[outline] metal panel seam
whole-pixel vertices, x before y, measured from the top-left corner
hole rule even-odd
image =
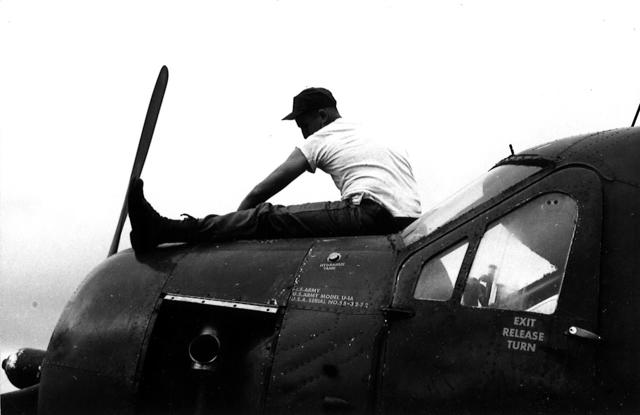
[[[164,283],[157,298],[150,316],[147,322],[139,349],[136,355],[137,363],[132,381],[134,390],[138,391],[139,384],[142,376],[142,372],[144,365],[144,359],[141,359],[141,356],[146,356],[146,352],[149,345],[149,340],[151,336],[152,329],[155,325],[159,310],[163,302],[163,297],[162,295],[177,266],[186,255],[193,251],[194,247],[193,247],[188,250],[176,258],[175,264],[165,277]]]

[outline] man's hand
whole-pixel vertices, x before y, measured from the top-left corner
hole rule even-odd
[[[258,204],[264,202],[284,188],[305,171],[308,170],[309,166],[306,158],[298,148],[295,148],[286,160],[270,174],[264,180],[254,187],[241,203],[238,210],[241,210],[255,207]]]

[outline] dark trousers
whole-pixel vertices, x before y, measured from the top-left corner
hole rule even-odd
[[[402,229],[416,218],[394,218],[383,206],[365,198],[360,205],[355,205],[348,201],[308,203],[299,205],[284,206],[261,203],[254,208],[230,213],[225,215],[210,215],[202,219],[198,219],[194,239],[199,242],[231,240],[232,239],[264,239],[364,235],[385,234],[394,233]]]

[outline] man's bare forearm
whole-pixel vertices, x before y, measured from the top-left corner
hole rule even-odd
[[[290,155],[284,163],[277,168],[266,178],[252,189],[249,193],[243,200],[239,206],[238,210],[253,208],[257,205],[266,201],[284,188],[307,169],[308,165],[306,159],[299,149],[295,149]]]
[[[255,207],[258,203],[262,203],[261,202],[257,202],[249,195],[247,195],[242,201],[237,210],[241,210],[248,209]]]
[[[259,189],[259,186],[256,186],[242,201],[237,210],[241,210],[253,208],[259,204],[264,202],[270,198],[275,192],[270,194]]]

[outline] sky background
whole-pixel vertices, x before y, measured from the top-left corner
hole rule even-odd
[[[545,1],[265,1],[12,1],[0,0],[0,354],[2,358],[21,347],[45,348],[61,311],[84,276],[106,257],[119,213],[150,96],[161,65],[169,66],[169,83],[143,175],[147,197],[162,214],[173,217],[185,212],[197,216],[234,210],[248,191],[289,155],[302,138],[294,123],[279,120],[291,110],[292,97],[305,87],[320,86],[332,89],[342,116],[378,130],[383,138],[407,148],[419,186],[425,211],[490,168],[514,146],[515,152],[562,137],[630,125],[640,99],[640,6],[637,2]],[[339,199],[330,177],[320,172],[303,176],[271,200],[282,204]],[[0,390],[13,389],[1,373]],[[122,237],[121,249],[130,247],[128,237]]]

